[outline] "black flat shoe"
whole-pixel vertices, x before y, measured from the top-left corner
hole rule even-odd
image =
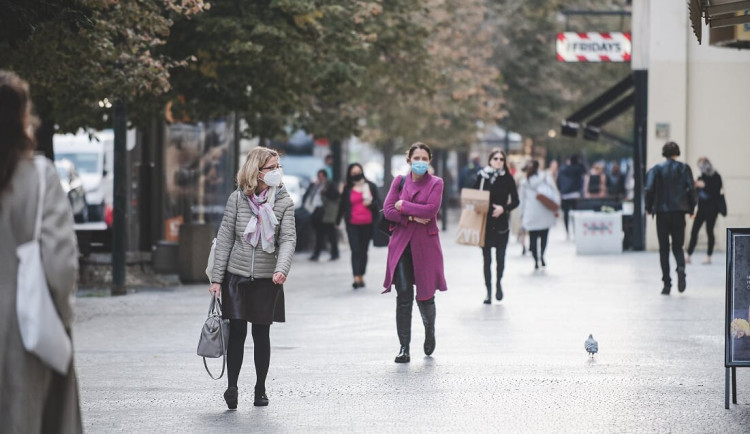
[[[661,292],[662,295],[670,295],[671,286],[667,285],[666,284],[663,288],[663,289]]]
[[[488,295],[484,300],[483,303],[486,304],[491,304],[491,296]]]
[[[227,405],[229,409],[233,410],[237,408],[238,402],[238,387],[229,387],[224,393],[224,398]]]
[[[256,406],[268,406],[269,404],[269,400],[266,394],[262,393],[263,394],[256,394],[255,396],[253,405]]]

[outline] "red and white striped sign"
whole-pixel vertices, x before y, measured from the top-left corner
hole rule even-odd
[[[631,33],[615,32],[610,33],[592,32],[578,33],[574,32],[566,32],[562,33],[558,33],[556,45],[557,49],[557,60],[564,62],[629,62],[632,54]]]

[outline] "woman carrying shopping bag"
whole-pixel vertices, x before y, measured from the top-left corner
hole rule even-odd
[[[212,281],[209,292],[221,295],[223,316],[231,322],[227,352],[228,387],[224,394],[228,408],[235,409],[238,404],[238,379],[244,356],[244,348],[248,322],[252,323],[256,377],[254,392],[254,406],[267,406],[269,401],[266,393],[265,382],[270,363],[270,325],[274,322],[285,322],[285,314],[283,284],[289,273],[296,243],[296,239],[293,202],[283,185],[278,153],[270,148],[258,147],[251,150],[237,175],[238,189],[230,195],[224,212],[224,216],[217,236]]]
[[[491,304],[492,296],[491,250],[495,247],[496,259],[496,298],[499,302],[503,297],[501,282],[504,270],[506,248],[508,243],[510,230],[509,225],[509,213],[519,205],[519,199],[515,181],[509,171],[504,151],[496,148],[491,151],[488,160],[488,166],[479,172],[473,188],[490,191],[490,210],[486,220],[484,245],[482,248],[484,264],[484,274],[487,293],[484,303]]]
[[[16,251],[17,247],[34,239],[40,184],[44,184],[39,238],[42,266],[54,306],[69,336],[73,319],[71,296],[75,293],[78,263],[77,243],[73,227],[73,217],[68,198],[63,191],[54,165],[46,160],[38,165],[44,169],[38,172],[33,155],[35,142],[31,133],[35,119],[32,114],[28,84],[12,72],[0,71],[0,240],[0,323],[0,339],[3,343],[0,355],[0,431],[24,433],[54,432],[59,433],[81,433],[82,429],[77,380],[73,362],[68,363],[66,374],[56,372],[35,355],[26,351],[21,335],[17,304],[30,301],[17,298],[17,280],[19,262]]]
[[[443,258],[436,219],[442,201],[443,179],[427,173],[432,155],[429,145],[416,141],[407,152],[407,161],[410,165],[410,172],[406,175],[403,187],[399,189],[403,175],[396,177],[391,185],[384,204],[384,217],[391,222],[392,236],[388,247],[387,266],[384,284],[385,293],[391,291],[391,286],[395,285],[397,296],[396,320],[397,332],[401,348],[395,359],[395,363],[406,363],[410,361],[410,344],[414,286],[416,286],[416,298],[425,329],[424,353],[431,356],[435,348],[435,325],[436,311],[434,297],[436,290],[447,291],[443,268]]]
[[[520,184],[520,209],[522,226],[530,235],[530,251],[535,262],[535,270],[539,268],[540,261],[542,267],[546,267],[544,256],[546,248],[549,230],[555,223],[557,216],[557,212],[550,209],[545,203],[550,202],[550,197],[557,193],[556,201],[559,206],[559,194],[555,185],[544,172],[539,172],[539,161],[531,160],[526,167],[526,177]]]

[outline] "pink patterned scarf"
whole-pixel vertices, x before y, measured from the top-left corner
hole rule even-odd
[[[273,203],[275,198],[276,188],[268,188],[259,195],[255,194],[249,197],[245,196],[252,212],[251,218],[243,233],[245,239],[251,246],[256,247],[261,240],[262,249],[268,253],[273,253],[275,249],[274,235],[278,221],[273,211]]]

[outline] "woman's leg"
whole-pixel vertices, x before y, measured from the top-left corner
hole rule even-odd
[[[537,251],[538,245],[538,239],[541,231],[529,231],[530,244],[529,249],[535,262],[535,268],[538,268],[538,255]]]
[[[708,240],[707,251],[707,256],[709,259],[713,252],[715,242],[714,229],[715,224],[719,213],[713,213],[707,216],[706,221],[706,228]]]
[[[539,256],[541,263],[543,267],[546,266],[545,259],[544,261],[544,256],[546,249],[549,230],[550,229],[547,229],[540,231],[541,245],[541,251]]]
[[[396,267],[394,283],[397,294],[396,319],[397,333],[401,347],[398,355],[395,360],[396,363],[405,363],[410,361],[409,349],[411,333],[412,312],[414,296],[414,275],[412,257],[410,247],[407,246],[400,259]]]
[[[423,347],[425,355],[431,355],[434,351],[436,345],[435,332],[436,309],[434,296],[427,300],[417,302],[425,329],[425,339]]]
[[[373,223],[368,225],[362,225],[360,228],[361,233],[360,242],[361,259],[360,268],[358,275],[362,276],[366,273],[366,269],[368,260],[368,252],[369,244],[372,238],[373,234]]]
[[[256,372],[256,377],[255,394],[259,396],[265,394],[265,382],[269,368],[270,362],[270,325],[252,324],[251,332],[254,344],[254,360]]]
[[[230,330],[227,351],[228,388],[237,388],[238,377],[242,366],[244,355],[244,345],[247,333],[247,321],[240,319],[230,319]]]
[[[483,259],[484,263],[483,268],[486,289],[487,291],[487,296],[484,302],[486,304],[490,304],[491,302],[492,279],[491,266],[491,253],[492,245],[485,245],[482,249]]]
[[[352,271],[354,276],[359,276],[362,275],[358,272],[361,268],[360,263],[361,265],[361,244],[359,226],[350,224],[346,226],[346,227],[351,253],[351,259]]]
[[[692,225],[688,247],[687,252],[688,257],[692,255],[697,244],[698,236],[701,227],[705,220],[705,214],[700,206],[699,208]]]
[[[496,247],[496,258],[497,280],[496,287],[497,291],[496,294],[496,298],[499,302],[503,297],[501,282],[504,272],[504,267],[506,250],[509,238],[509,231],[507,232],[498,234],[498,241]]]

